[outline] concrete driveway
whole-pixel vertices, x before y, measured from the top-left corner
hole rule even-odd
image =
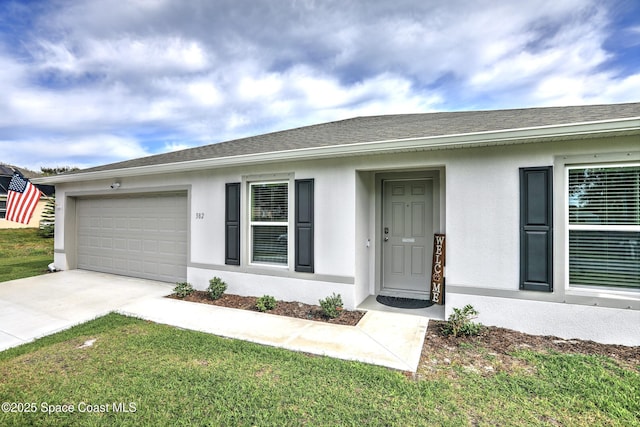
[[[124,306],[151,297],[160,297],[172,293],[173,285],[167,283],[80,270],[71,270],[0,283],[0,351],[31,341],[37,338],[57,332],[117,310]]]

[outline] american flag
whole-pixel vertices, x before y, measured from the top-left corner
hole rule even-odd
[[[8,190],[6,213],[7,220],[24,224],[28,224],[32,216],[41,194],[39,189],[32,184],[20,174],[16,172],[11,179]]]

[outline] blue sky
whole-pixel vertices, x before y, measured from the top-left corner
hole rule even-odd
[[[393,1],[307,0],[84,0],[0,1],[0,162],[38,170],[42,166],[91,166],[274,131],[363,115],[626,102],[640,102],[640,1],[633,0],[530,0],[525,2],[505,0],[397,0]]]

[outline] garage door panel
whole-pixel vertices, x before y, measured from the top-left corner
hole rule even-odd
[[[132,252],[140,252],[142,248],[142,244],[141,240],[137,239],[129,239],[127,240],[128,244],[128,250]]]
[[[158,222],[157,218],[148,218],[143,224],[143,229],[145,232],[148,231],[152,231],[157,232],[159,231]]]
[[[113,248],[116,250],[123,251],[127,251],[128,245],[127,239],[119,238],[114,238],[113,241]]]
[[[78,268],[171,282],[186,281],[187,241],[187,194],[173,194],[135,197],[79,199],[77,207],[78,211]]]
[[[87,265],[89,262],[88,257],[89,259],[88,255],[84,254],[79,254],[78,257],[78,265]]]
[[[176,242],[172,241],[159,241],[158,244],[158,253],[161,254],[168,255],[172,255],[176,250],[175,245],[176,247]]]
[[[143,224],[143,220],[140,218],[128,218],[129,227],[128,225],[129,232],[130,231],[142,231]]]
[[[125,218],[115,218],[114,221],[114,229],[119,232],[123,231],[128,230],[128,220]]]
[[[148,254],[157,252],[158,251],[158,247],[157,240],[144,240],[143,247],[143,251]]]
[[[129,263],[128,259],[124,258],[113,258],[113,262],[112,267],[115,269],[119,270],[123,270],[128,269],[128,265]]]
[[[113,239],[111,238],[103,237],[101,241],[101,244],[102,248],[111,249],[113,249]]]
[[[101,266],[105,268],[110,269],[114,268],[114,262],[113,258],[107,258],[101,257],[99,262]]]
[[[129,271],[130,271],[132,276],[137,276],[142,274],[143,272],[142,263],[141,261],[133,260],[128,260],[127,267]]]
[[[178,231],[179,229],[177,226],[177,221],[168,218],[164,218],[159,220],[158,226],[160,230],[169,231]]]
[[[157,266],[158,270],[159,273],[164,275],[167,276],[171,276],[176,274],[176,267],[174,266],[169,265],[165,264],[160,264],[162,265]]]

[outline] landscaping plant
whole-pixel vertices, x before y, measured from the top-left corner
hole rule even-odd
[[[209,280],[210,284],[207,291],[211,299],[216,300],[220,298],[223,295],[227,288],[227,284],[219,277],[215,277]]]
[[[42,237],[46,238],[50,238],[54,236],[55,230],[55,194],[48,198],[45,207],[40,219],[38,234]]]
[[[256,302],[256,307],[259,311],[264,312],[271,310],[275,308],[277,304],[276,299],[272,296],[268,295],[264,295],[264,296],[258,298]]]
[[[330,318],[336,318],[340,315],[343,308],[343,303],[340,294],[333,294],[325,299],[319,300],[319,303],[325,315]]]
[[[194,288],[193,287],[190,283],[186,282],[178,282],[175,287],[174,289],[174,293],[180,298],[184,298],[188,296],[194,292]]]
[[[455,337],[462,335],[472,336],[480,333],[482,329],[482,324],[472,322],[473,319],[477,318],[478,312],[472,305],[468,304],[461,309],[457,308],[453,308],[453,312],[449,317],[447,322],[444,327],[443,332],[448,335],[452,335]]]

